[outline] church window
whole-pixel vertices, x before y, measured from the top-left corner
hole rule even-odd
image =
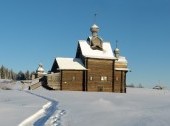
[[[107,79],[107,76],[101,76],[101,81],[107,81],[108,77]]]
[[[74,75],[72,78],[72,81],[75,81],[76,79],[76,77]]]
[[[91,82],[93,80],[93,76],[90,76],[89,79]]]
[[[116,81],[120,80],[118,79],[120,78],[116,77]]]

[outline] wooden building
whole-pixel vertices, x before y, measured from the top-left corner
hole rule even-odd
[[[92,35],[87,38],[87,40],[79,40],[78,43],[77,50],[75,58],[59,58],[59,57],[55,59],[51,69],[51,74],[47,76],[47,84],[52,85],[54,85],[51,87],[57,86],[57,88],[55,89],[61,90],[82,91],[90,91],[111,92],[116,92],[125,93],[126,91],[126,74],[128,71],[127,65],[127,61],[124,57],[120,56],[120,51],[116,46],[116,50],[112,50],[111,44],[108,42],[104,42],[98,35],[99,28],[98,26],[94,24],[90,29]],[[55,80],[55,77],[56,73],[58,77],[57,81],[53,81],[49,80],[54,76],[53,79]]]

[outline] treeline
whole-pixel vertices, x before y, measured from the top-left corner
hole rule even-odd
[[[19,80],[31,80],[33,74],[35,74],[35,72],[31,72],[28,70],[25,72],[20,71],[17,73],[15,72],[11,69],[9,69],[5,67],[2,65],[0,68],[0,79],[4,79]]]
[[[126,85],[126,87],[137,88],[144,88],[144,87],[140,82],[140,84],[136,86],[132,83],[133,84]]]

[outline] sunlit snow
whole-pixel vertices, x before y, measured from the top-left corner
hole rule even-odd
[[[83,126],[169,126],[170,122],[169,118],[170,116],[170,90],[160,90],[133,88],[128,88],[126,94],[122,93],[114,93],[92,92],[83,92],[61,91],[50,91],[45,89],[41,87],[35,90],[27,90],[27,88],[23,88],[21,83],[17,82],[17,83],[14,82],[6,84],[13,90],[5,90],[0,89],[0,125],[5,126],[18,126],[44,126]],[[2,88],[3,84],[0,84]]]

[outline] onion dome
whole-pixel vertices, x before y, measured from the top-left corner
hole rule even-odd
[[[95,24],[93,24],[90,28],[91,33],[92,31],[92,36],[97,36],[97,32],[99,31],[99,27]]]
[[[121,51],[117,48],[115,48],[114,52],[117,53],[119,53]]]
[[[115,48],[114,53],[115,57],[118,58],[119,58],[120,52],[121,51],[117,48]]]
[[[38,69],[37,67],[37,72],[40,73],[44,73],[43,65],[41,64],[40,63]]]
[[[93,24],[90,28],[91,33],[92,31],[92,36],[88,37],[87,41],[89,42],[90,47],[94,50],[98,50],[102,51],[103,49],[103,41],[98,35],[99,27],[95,24]]]

